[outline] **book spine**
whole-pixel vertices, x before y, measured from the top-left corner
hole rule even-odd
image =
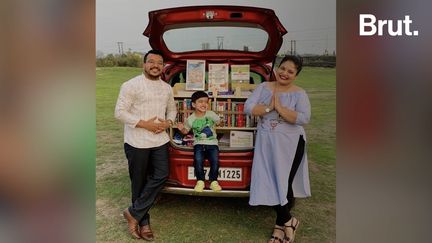
[[[243,114],[244,110],[244,103],[239,103],[237,107],[239,109],[237,109],[239,113],[238,117],[237,126],[240,127],[245,127],[245,115]]]
[[[231,117],[232,117],[232,126],[236,127],[234,126],[238,125],[236,124],[237,118],[237,114],[235,113],[237,110],[237,102],[233,102],[232,107],[232,111],[234,112]]]
[[[228,99],[227,102],[227,106],[228,114],[226,116],[226,120],[225,120],[227,124],[225,124],[229,127],[231,127],[232,120],[231,118],[232,116],[231,111],[232,111],[231,107],[232,109],[231,104],[231,99]]]

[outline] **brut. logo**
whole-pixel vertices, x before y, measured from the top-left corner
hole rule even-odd
[[[410,28],[413,21],[411,20],[409,15],[405,15],[405,18],[402,20],[382,20],[378,19],[374,15],[370,14],[360,14],[359,25],[359,36],[372,36],[376,34],[379,36],[383,36],[386,33],[391,36],[404,36],[402,35],[411,36],[418,36],[419,32],[415,30],[411,32]]]

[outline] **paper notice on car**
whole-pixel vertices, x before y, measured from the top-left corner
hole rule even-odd
[[[209,68],[208,73],[209,86],[208,87],[209,91],[213,91],[215,89],[220,92],[224,92],[228,91],[229,76],[228,75],[228,64],[209,64],[208,67]]]
[[[204,90],[205,88],[205,60],[187,60],[186,75],[186,90]]]
[[[234,82],[249,82],[250,76],[250,66],[248,65],[231,65],[231,80]]]
[[[241,148],[247,147],[252,148],[253,146],[253,132],[241,131],[231,131],[230,134],[230,147],[243,147]]]

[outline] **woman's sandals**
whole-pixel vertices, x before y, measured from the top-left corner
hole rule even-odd
[[[268,242],[269,243],[293,243],[295,238],[295,234],[298,227],[300,223],[298,219],[294,217],[292,217],[289,221],[285,223],[283,227],[281,226],[276,225],[274,228],[273,234],[272,235]]]
[[[285,239],[286,239],[284,227],[276,225],[274,228],[273,234],[272,235],[268,242],[269,243],[286,243]],[[277,233],[278,231],[279,233],[279,234]],[[279,235],[281,236],[278,236]]]
[[[284,226],[285,242],[289,243],[293,243],[295,238],[295,234],[300,222],[299,221],[299,220],[294,217],[292,217],[289,221],[284,224]]]

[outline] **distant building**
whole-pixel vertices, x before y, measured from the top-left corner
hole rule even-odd
[[[328,50],[326,48],[323,55],[325,56],[328,56]]]
[[[210,49],[210,44],[207,42],[203,43],[202,44],[202,50],[206,50]]]

